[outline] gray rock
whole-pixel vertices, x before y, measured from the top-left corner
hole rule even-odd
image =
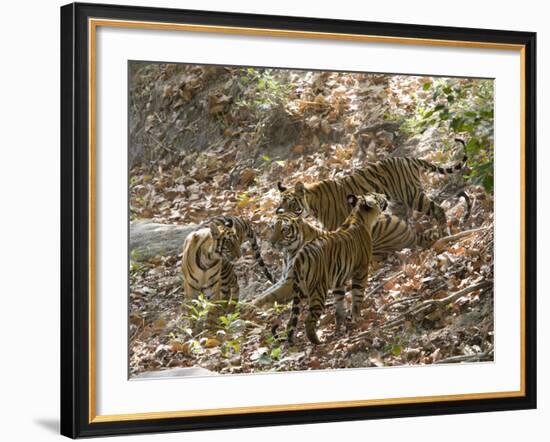
[[[130,223],[130,235],[129,242],[132,259],[136,261],[145,260],[157,255],[178,255],[182,250],[183,243],[187,236],[198,228],[196,224],[182,225],[172,225],[155,223],[148,220],[141,220]]]
[[[183,368],[175,368],[163,370],[145,372],[141,373],[132,379],[140,380],[141,379],[151,379],[174,378],[195,376],[209,376],[216,375],[216,373],[201,367],[187,367]]]

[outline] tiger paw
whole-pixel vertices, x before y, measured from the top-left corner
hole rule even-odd
[[[313,327],[306,327],[306,335],[309,341],[314,344],[317,345],[321,344],[321,341],[320,341],[316,331]]]

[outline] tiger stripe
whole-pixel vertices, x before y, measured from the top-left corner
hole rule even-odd
[[[394,157],[376,162],[354,172],[347,176],[333,180],[325,180],[312,184],[296,183],[294,189],[289,189],[279,182],[277,187],[281,193],[281,201],[275,213],[293,213],[297,215],[310,214],[317,218],[326,230],[335,230],[343,223],[350,211],[349,206],[345,204],[345,197],[350,194],[360,195],[372,192],[384,194],[391,200],[405,204],[409,209],[414,210],[436,219],[440,225],[446,225],[446,215],[442,208],[426,196],[422,188],[421,179],[421,171],[445,174],[452,174],[462,169],[468,158],[464,155],[461,161],[454,165],[446,168],[434,165],[428,161],[416,158]],[[462,140],[455,140],[465,145]]]
[[[293,298],[291,316],[287,325],[287,338],[290,343],[293,339],[298,320],[302,300],[309,299],[309,308],[305,323],[306,336],[314,344],[320,344],[316,331],[317,323],[323,311],[328,291],[337,288],[342,288],[348,279],[352,279],[352,319],[359,319],[364,290],[368,279],[368,269],[372,255],[372,227],[385,203],[385,199],[375,193],[365,196],[351,196],[349,199],[353,208],[342,227],[333,232],[327,232],[306,244],[301,248],[292,261],[284,284],[291,284],[293,289]],[[337,300],[336,324],[338,328],[345,322],[345,311],[342,297]],[[337,292],[341,294],[341,289]]]

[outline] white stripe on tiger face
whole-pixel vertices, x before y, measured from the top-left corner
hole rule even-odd
[[[279,182],[278,185],[278,189],[281,194],[281,201],[276,210],[276,214],[294,214],[298,216],[307,215],[309,212],[305,195],[306,188],[302,182],[297,182],[293,190],[288,189]]]
[[[213,242],[211,251],[219,258],[225,258],[229,260],[237,259],[241,256],[240,247],[240,241],[238,236],[232,227],[211,223],[210,228]]]
[[[302,244],[303,240],[301,232],[294,221],[293,217],[285,214],[278,214],[271,224],[271,231],[270,242],[274,248],[283,251],[293,250]]]

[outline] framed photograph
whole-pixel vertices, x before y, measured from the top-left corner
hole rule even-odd
[[[536,245],[535,33],[89,4],[72,4],[61,7],[61,433],[70,437],[225,428],[536,408]]]

